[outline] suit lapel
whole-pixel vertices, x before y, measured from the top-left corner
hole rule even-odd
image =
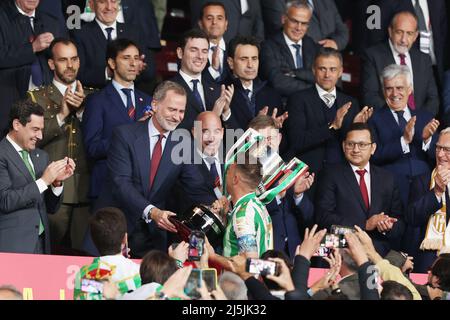
[[[206,110],[211,111],[213,108],[215,102],[216,90],[216,89],[213,84],[210,83],[207,79],[207,78],[202,76],[202,83],[205,100],[205,106]]]
[[[148,195],[149,191],[150,169],[150,140],[148,130],[148,120],[141,125],[136,133],[137,137],[134,142],[133,145],[137,160],[144,192]]]
[[[363,210],[363,211],[367,212],[367,210],[364,202],[362,196],[361,192],[360,187],[351,167],[350,164],[347,163],[344,167],[343,173],[344,177],[347,182],[348,185],[351,190],[351,194],[354,194]]]
[[[6,146],[6,151],[7,155],[11,161],[16,167],[26,178],[29,182],[33,182],[34,180],[27,168],[23,160],[19,154],[14,148],[11,143],[4,138],[2,144],[3,142]],[[35,172],[37,172],[36,168],[35,167]]]
[[[134,92],[135,96],[136,112],[136,119],[137,119],[141,118],[144,114],[144,109],[146,105],[145,105],[146,103],[144,98],[141,94],[140,92],[135,89]]]
[[[46,93],[50,100],[56,104],[61,106],[61,102],[63,98],[63,96],[53,83],[49,86],[49,90],[46,90]]]
[[[410,51],[412,75],[414,79],[414,83],[413,94],[415,93],[416,100],[417,98],[417,94],[420,90],[421,87],[420,76],[422,74],[420,68],[421,64],[420,63],[420,53],[417,49],[413,48]]]
[[[285,40],[282,32],[278,34],[277,38],[275,38],[278,43],[283,47],[283,49],[281,53],[284,57],[284,60],[288,62],[289,66],[289,68],[294,69],[295,69],[295,62],[290,50],[290,49]]]
[[[394,116],[390,110],[389,107],[386,106],[382,113],[383,123],[387,125],[389,128],[389,126],[396,129],[393,130],[396,130],[401,137],[402,133],[399,125]]]
[[[311,89],[311,92],[315,100],[315,103],[313,104],[317,110],[317,111],[313,113],[320,119],[317,123],[324,124],[328,123],[327,122],[326,112],[325,107],[326,107],[324,103],[320,97],[316,87],[314,85]],[[336,100],[337,102],[337,97]]]
[[[191,89],[187,83],[185,81],[182,76],[179,73],[175,76],[177,77],[180,84],[182,84],[185,89],[187,93],[188,99],[188,105],[192,107],[200,113],[201,112],[203,112],[203,109],[199,104],[193,94]],[[205,101],[206,99],[206,94],[205,96]],[[186,112],[188,112],[187,109]],[[202,83],[203,86],[203,81]],[[202,79],[203,80],[203,76]]]
[[[120,113],[122,118],[126,118],[129,122],[133,122],[132,121],[128,115],[127,111],[119,94],[112,84],[113,83],[109,83],[106,88],[106,92],[111,102],[111,108],[115,109],[115,112]]]
[[[36,179],[37,179],[41,176],[45,169],[46,165],[43,161],[43,159],[41,155],[39,150],[32,150],[34,151],[30,152],[30,157],[33,164]]]
[[[379,169],[372,165],[370,167],[371,191],[371,211],[374,212],[379,213],[381,209],[382,202],[381,195],[381,191],[379,190],[383,190],[383,184],[382,177],[378,174],[378,170]]]

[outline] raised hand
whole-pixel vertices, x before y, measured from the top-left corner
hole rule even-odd
[[[314,177],[315,177],[314,173],[311,173],[311,175],[308,171],[307,173],[301,176],[295,181],[294,188],[294,195],[298,197],[301,194],[310,189],[314,181]]]
[[[424,128],[422,134],[422,138],[424,142],[428,142],[428,141],[437,130],[440,124],[441,123],[437,120],[433,118],[430,122],[428,122],[426,126]]]
[[[334,120],[333,121],[331,125],[334,129],[340,129],[342,126],[343,120],[345,116],[348,112],[350,108],[352,103],[350,102],[348,102],[338,109]]]
[[[366,123],[373,114],[373,108],[371,107],[365,106],[355,117],[353,121],[353,123],[359,122]]]
[[[416,116],[413,116],[407,123],[405,127],[403,137],[405,141],[407,144],[411,143],[414,137],[414,129],[416,121]]]
[[[158,209],[159,208],[153,207],[150,212],[151,218],[153,220],[157,223],[158,227],[165,230],[176,233],[178,231],[177,230],[174,225],[170,222],[169,217],[174,216],[176,216],[176,214],[172,212]]]
[[[317,225],[314,225],[310,232],[309,228],[306,228],[305,232],[304,239],[301,245],[298,246],[296,250],[296,255],[301,255],[305,257],[306,259],[310,260],[312,256],[318,249],[320,245],[320,243],[322,239],[325,235],[326,233],[326,229],[321,230],[316,233]]]

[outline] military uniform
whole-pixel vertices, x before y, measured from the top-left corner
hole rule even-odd
[[[62,95],[55,85],[50,85],[40,87],[27,93],[30,99],[44,108],[44,127],[43,138],[39,143],[39,147],[45,150],[49,155],[50,161],[59,160],[67,156],[73,159],[76,165],[76,168],[73,176],[64,181],[64,188],[62,205],[59,211],[53,215],[49,215],[50,225],[51,243],[59,245],[66,240],[64,237],[70,235],[72,248],[81,249],[83,238],[87,228],[89,215],[89,206],[87,194],[89,183],[89,172],[82,139],[82,134],[80,128],[80,121],[74,111],[66,117],[64,124],[60,127],[58,123],[57,116],[61,109]],[[92,88],[84,88],[84,92],[86,96],[94,91]]]

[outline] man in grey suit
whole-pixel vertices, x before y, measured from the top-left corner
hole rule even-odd
[[[283,31],[281,31],[263,43],[261,51],[261,65],[260,73],[262,78],[269,81],[270,85],[277,90],[282,97],[287,99],[294,92],[311,87],[314,83],[314,77],[312,71],[312,67],[315,56],[320,47],[311,38],[306,35],[312,14],[310,6],[302,1],[292,1],[287,4],[287,8],[282,18],[283,26]]]
[[[225,6],[227,19],[228,19],[228,28],[224,35],[225,42],[228,42],[237,35],[254,36],[261,40],[264,40],[264,26],[261,11],[260,0],[214,0],[214,2],[220,2]],[[191,18],[192,26],[197,28],[203,5],[208,2],[213,2],[210,0],[190,0]]]
[[[417,108],[426,110],[436,117],[439,110],[439,98],[436,84],[433,72],[430,56],[422,52],[413,45],[419,34],[418,28],[417,17],[413,14],[407,11],[403,11],[396,14],[392,20],[389,29],[389,39],[385,41],[367,49],[362,58],[361,87],[363,104],[373,107],[377,109],[384,106],[385,101],[380,81],[380,76],[382,71],[387,65],[394,64],[404,65],[408,66],[412,74],[413,91],[408,101],[408,107],[413,110]]]
[[[14,104],[10,113],[9,132],[5,138],[0,141],[0,252],[31,253],[50,253],[49,227],[47,213],[54,213],[59,205],[59,199],[63,190],[62,182],[73,174],[75,167],[74,161],[67,157],[63,159],[49,163],[48,155],[42,150],[36,148],[37,142],[42,139],[42,134],[44,126],[44,111],[41,106],[28,100],[24,100]],[[47,187],[51,186],[51,190]]]

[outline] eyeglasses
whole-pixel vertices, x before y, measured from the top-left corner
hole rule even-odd
[[[450,153],[450,147],[447,147],[439,145],[436,144],[436,151],[438,154],[441,150],[442,151],[446,154],[449,155]]]
[[[287,15],[288,16],[286,16],[290,23],[301,26],[305,27],[309,26],[309,22],[307,22],[299,21]]]
[[[351,150],[355,148],[355,146],[358,146],[359,149],[363,151],[363,150],[367,150],[373,143],[356,142],[352,142],[350,141],[348,142],[344,142],[344,145],[346,149]]]

